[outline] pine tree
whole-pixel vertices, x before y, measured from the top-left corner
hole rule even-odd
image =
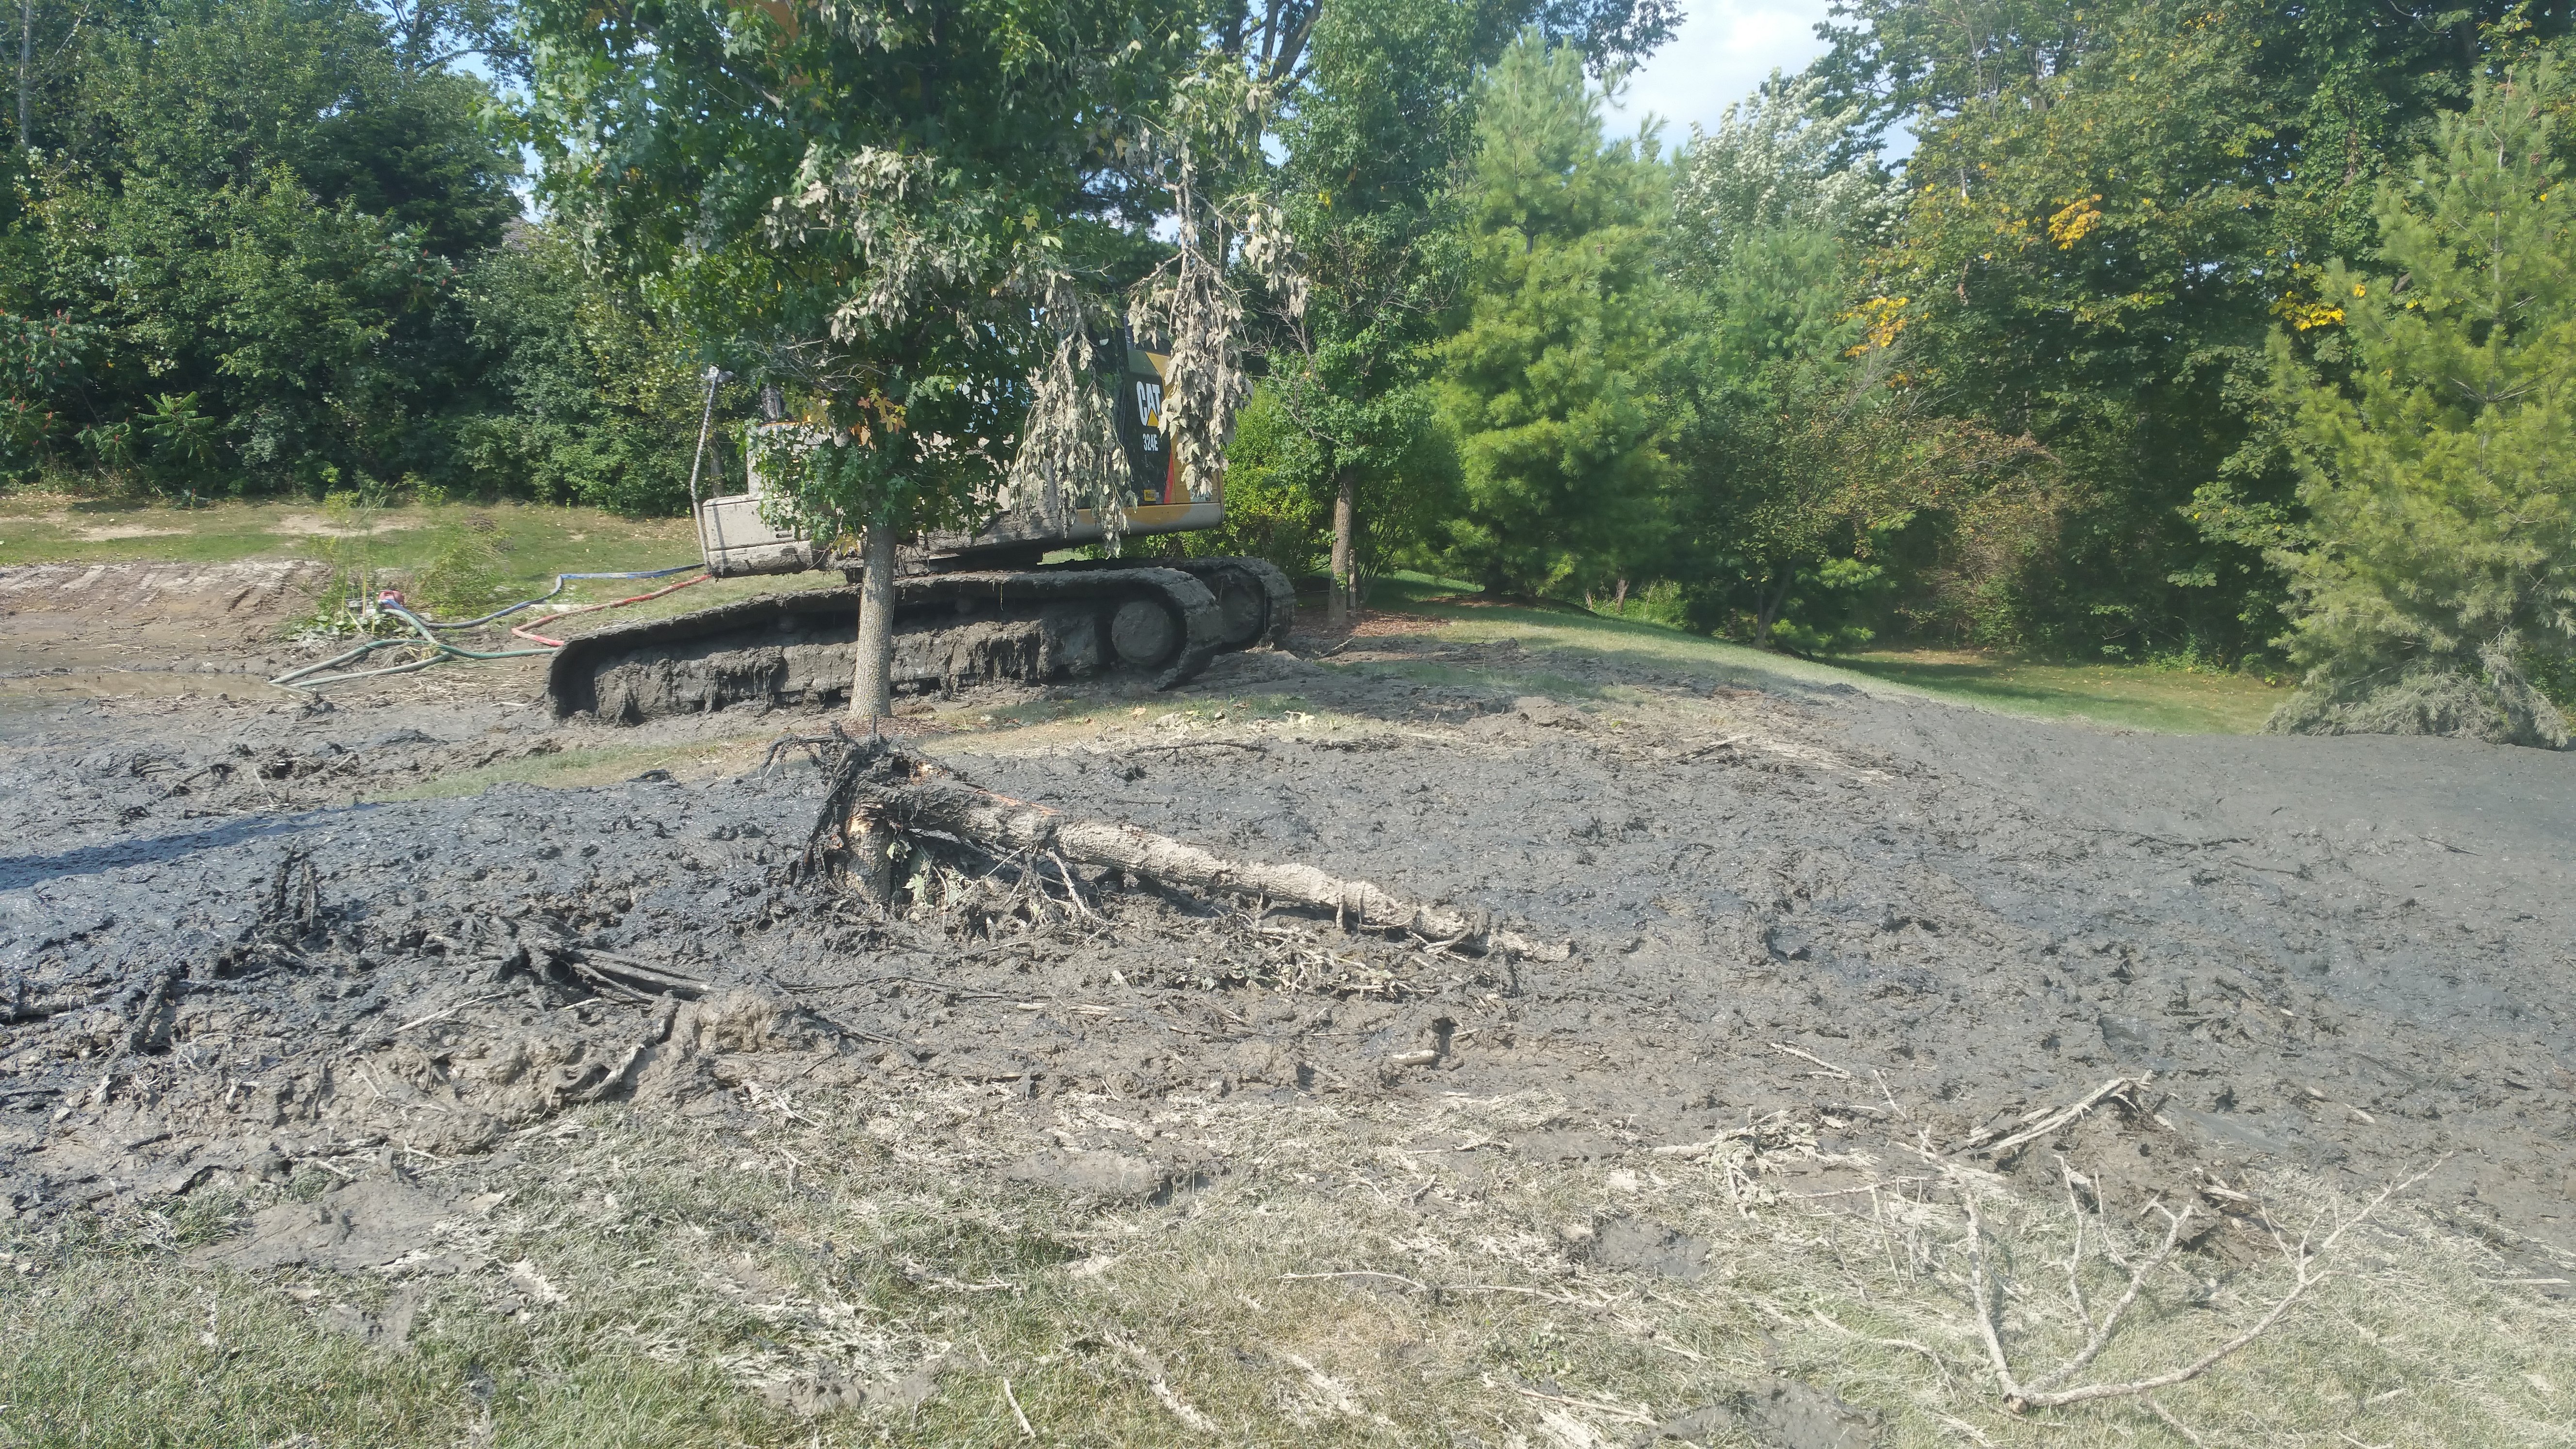
[[[2527,678],[2576,650],[2576,234],[2576,203],[2553,153],[2550,110],[2563,85],[2556,69],[2539,65],[2476,88],[2468,111],[2441,121],[2438,144],[2379,199],[2384,277],[2332,269],[2306,322],[2340,327],[2319,350],[2322,361],[2350,360],[2347,387],[2320,386],[2303,376],[2287,338],[2274,338],[2274,362],[2306,456],[2301,498],[2313,515],[2316,547],[2282,555],[2300,606],[2288,647],[2307,673],[2302,692],[2274,718],[2277,731],[2459,734],[2564,748],[2567,727]]]
[[[1670,171],[1652,155],[1652,140],[1604,144],[1597,92],[1587,87],[1577,53],[1530,34],[1515,44],[1487,79],[1478,116],[1479,148],[1466,203],[1474,294],[1464,326],[1444,344],[1443,406],[1461,441],[1467,510],[1452,529],[1460,561],[1490,590],[1533,593],[1565,573],[1614,561],[1645,531],[1666,464],[1657,446],[1671,294],[1657,270]]]

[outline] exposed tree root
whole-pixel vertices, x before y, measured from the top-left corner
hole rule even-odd
[[[891,837],[949,837],[1001,855],[1120,871],[1160,884],[1329,912],[1347,928],[1413,935],[1444,950],[1555,961],[1571,955],[1569,943],[1542,943],[1496,925],[1487,913],[1404,899],[1366,881],[1342,879],[1310,866],[1232,860],[1179,840],[1122,824],[1071,818],[1045,807],[988,792],[955,779],[926,760],[890,745],[871,742],[849,751],[810,838],[802,868],[808,874],[829,871],[880,903],[887,899],[892,879],[878,865]],[[1069,871],[1064,871],[1066,886],[1081,899]]]

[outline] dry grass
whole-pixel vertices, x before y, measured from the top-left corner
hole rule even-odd
[[[995,1443],[1076,1442],[1617,1444],[1653,1423],[1786,1375],[1878,1414],[1878,1443],[2117,1444],[2568,1444],[2576,1369],[2569,1305],[2510,1282],[2490,1252],[2397,1204],[2345,1236],[2330,1278],[2243,1353],[2161,1395],[2015,1415],[2004,1408],[1974,1322],[1960,1195],[1975,1193],[2002,1299],[2001,1332],[2025,1374],[2065,1356],[2087,1335],[2066,1288],[2075,1209],[2012,1197],[1998,1181],[1899,1153],[1824,1163],[1857,1188],[1814,1197],[1815,1139],[1784,1117],[1686,1152],[1638,1150],[1585,1165],[1530,1162],[1501,1143],[1567,1117],[1554,1098],[1173,1095],[1151,1102],[1077,1093],[1029,1103],[1018,1084],[968,1084],[902,1069],[842,1091],[747,1084],[748,1111],[697,1123],[603,1106],[529,1130],[498,1159],[406,1164],[462,1204],[441,1245],[478,1266],[430,1281],[406,1349],[373,1348],[329,1320],[377,1310],[393,1284],[292,1270],[255,1279],[185,1263],[176,1249],[218,1233],[240,1205],[212,1199],[122,1211],[82,1242],[10,1241],[26,1271],[0,1273],[0,1443]],[[2092,1375],[2119,1380],[2184,1363],[2262,1313],[2286,1281],[2277,1264],[2231,1269],[2204,1252],[2154,1272]],[[1162,1203],[1103,1208],[1009,1180],[1008,1167],[1054,1142],[1197,1167],[1203,1182]],[[1671,1226],[1705,1249],[1706,1272],[1680,1279],[1585,1262],[1582,1241],[1620,1215]],[[2162,1229],[2132,1203],[2085,1204],[2086,1253],[2138,1261]],[[2249,1186],[2289,1229],[2335,1205],[2320,1184],[2288,1177]],[[2105,1262],[2091,1280],[2096,1314],[2128,1271]]]

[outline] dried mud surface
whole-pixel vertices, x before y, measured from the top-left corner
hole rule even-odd
[[[1481,959],[1084,873],[939,870],[926,889],[942,909],[886,921],[792,872],[826,782],[818,750],[786,747],[768,768],[574,788],[496,785],[464,799],[384,799],[466,769],[643,739],[683,742],[820,729],[821,716],[728,714],[621,729],[549,719],[498,683],[357,693],[321,706],[265,694],[22,700],[0,716],[0,777],[14,829],[0,852],[0,1216],[38,1223],[100,1204],[278,1179],[311,1162],[353,1183],[321,1204],[281,1203],[220,1250],[238,1264],[442,1268],[424,1166],[508,1159],[519,1137],[574,1104],[630,1100],[640,1112],[722,1116],[765,1091],[935,1076],[1008,1085],[1044,1150],[978,1170],[1105,1201],[1157,1200],[1230,1169],[1178,1145],[1047,1135],[1048,1100],[1069,1091],[1423,1102],[1543,1088],[1568,1112],[1509,1141],[1429,1142],[1471,1186],[1480,1152],[1566,1162],[1697,1141],[1757,1121],[1794,1124],[1821,1192],[1856,1154],[1961,1156],[2050,1184],[2062,1150],[2111,1178],[2238,1212],[2247,1169],[2292,1164],[2374,1185],[2452,1155],[2421,1191],[2454,1222],[2538,1266],[2573,1248],[2576,759],[2431,739],[2179,739],[2031,723],[1925,702],[1393,635],[1360,639],[1327,664],[1270,651],[1230,658],[1186,692],[1102,702],[1071,723],[923,737],[922,747],[967,778],[1021,799],[1490,910],[1573,947],[1562,963]],[[1602,1233],[1587,1251],[1643,1273],[1692,1274],[1694,1246],[1646,1224]],[[2062,1129],[1995,1155],[1962,1148],[2122,1077],[2139,1082]],[[1552,700],[1473,680],[1540,671],[1582,687]]]

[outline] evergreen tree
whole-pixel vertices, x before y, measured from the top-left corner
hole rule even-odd
[[[2317,543],[2282,555],[2299,607],[2290,652],[2307,673],[2302,691],[2274,720],[2276,730],[2462,734],[2563,748],[2566,725],[2527,678],[2576,652],[2576,205],[2553,144],[2552,106],[2564,103],[2561,72],[2538,63],[2476,89],[2466,114],[2442,118],[2433,151],[2380,191],[2381,275],[2330,268],[2316,310],[2301,319],[2328,336],[2319,361],[2350,364],[2342,386],[2315,380],[2279,335],[2272,350],[2306,465],[2300,489]]]
[[[1450,531],[1456,559],[1490,590],[1526,595],[1578,574],[1599,577],[1639,550],[1667,467],[1658,443],[1668,421],[1662,406],[1673,296],[1658,270],[1671,179],[1650,138],[1604,143],[1599,94],[1587,84],[1576,52],[1527,33],[1503,56],[1482,87],[1476,127],[1478,150],[1463,196],[1472,291],[1458,330],[1443,345],[1442,405],[1462,449],[1465,509]]]
[[[1291,518],[1317,519],[1328,531],[1329,617],[1344,617],[1362,580],[1394,557],[1428,543],[1457,506],[1451,486],[1458,462],[1431,389],[1442,323],[1464,286],[1456,237],[1454,173],[1476,144],[1473,122],[1477,77],[1526,24],[1605,67],[1641,58],[1669,35],[1677,8],[1667,0],[1339,0],[1310,11],[1303,58],[1288,66],[1265,37],[1259,63],[1298,80],[1284,107],[1279,193],[1313,285],[1304,317],[1282,330],[1262,408],[1286,430],[1239,457],[1242,502],[1259,510],[1262,540],[1288,563]],[[1297,10],[1294,3],[1264,10],[1274,20]]]

